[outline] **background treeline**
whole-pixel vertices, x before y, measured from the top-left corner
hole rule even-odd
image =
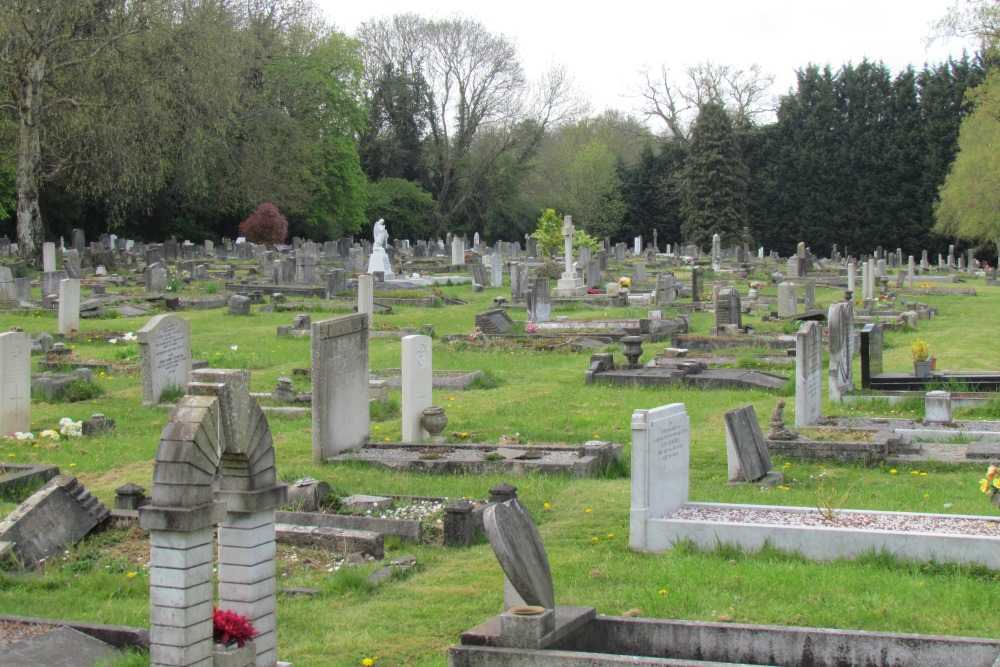
[[[14,0],[3,7],[0,46],[0,231],[20,239],[36,224],[35,243],[67,234],[72,227],[149,239],[234,237],[237,225],[262,201],[273,201],[290,222],[289,233],[323,240],[366,229],[373,219],[385,217],[391,237],[420,238],[478,232],[486,239],[521,240],[536,227],[541,208],[556,208],[593,236],[624,240],[657,232],[661,245],[683,239],[703,243],[716,231],[735,244],[748,225],[755,244],[787,254],[800,239],[825,255],[834,244],[856,254],[876,247],[937,250],[949,241],[933,234],[935,204],[956,153],[959,128],[969,110],[965,93],[984,79],[984,65],[972,56],[897,74],[874,62],[821,67],[804,65],[795,88],[768,106],[767,77],[740,79],[732,68],[689,68],[689,91],[647,81],[646,107],[633,115],[615,110],[591,114],[564,69],[554,68],[536,81],[527,80],[514,45],[471,19],[403,15],[365,22],[352,37],[335,31],[306,0],[160,0],[126,4],[96,0]],[[662,133],[649,119],[667,121]]]

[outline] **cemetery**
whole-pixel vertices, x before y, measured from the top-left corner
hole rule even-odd
[[[125,650],[130,664],[358,665],[377,656],[386,664],[494,665],[529,659],[545,664],[621,664],[640,658],[655,664],[753,663],[753,655],[772,655],[770,664],[832,664],[850,648],[854,665],[884,654],[895,665],[962,655],[962,664],[993,664],[1000,652],[988,598],[978,592],[1000,567],[1000,496],[981,492],[980,480],[1000,458],[1000,432],[991,367],[1000,367],[990,333],[1000,296],[981,273],[948,267],[921,276],[937,293],[914,287],[919,303],[843,296],[869,277],[845,258],[818,258],[805,248],[793,275],[786,260],[722,249],[709,255],[604,247],[598,294],[588,294],[586,271],[559,255],[563,276],[550,288],[525,248],[502,242],[502,251],[454,237],[438,252],[403,241],[385,242],[391,268],[367,239],[266,248],[243,242],[124,244],[50,250],[80,278],[26,274],[28,288],[0,312],[2,374],[0,466],[0,601],[0,657],[49,655],[66,640],[108,655]],[[213,606],[244,616],[258,634],[240,650],[213,643]],[[43,390],[58,377],[88,379],[87,398]],[[913,367],[918,341],[938,359],[926,378]],[[93,256],[117,262],[109,276],[96,277]],[[854,611],[857,598],[877,600],[877,615]],[[37,635],[5,645],[2,636],[16,631]],[[906,386],[881,387],[892,376]]]

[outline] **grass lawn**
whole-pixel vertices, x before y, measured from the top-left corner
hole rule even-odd
[[[558,604],[592,606],[604,614],[992,637],[998,636],[993,595],[1000,573],[986,569],[929,563],[906,563],[876,553],[854,561],[810,562],[792,553],[745,553],[727,546],[707,553],[684,547],[656,556],[628,550],[629,479],[619,471],[591,480],[562,476],[441,476],[395,472],[359,464],[313,465],[309,415],[269,417],[281,480],[289,482],[306,475],[326,480],[339,495],[361,493],[484,498],[497,482],[511,482],[535,517],[548,550]],[[434,404],[446,407],[453,439],[494,443],[504,434],[520,433],[522,442],[577,444],[596,437],[624,444],[628,467],[631,413],[636,409],[682,401],[691,417],[691,500],[816,506],[822,494],[848,497],[845,507],[990,515],[996,510],[978,490],[981,468],[929,464],[913,470],[795,463],[785,468],[788,490],[727,486],[723,412],[750,403],[765,422],[779,396],[761,392],[585,386],[588,354],[442,341],[440,337],[472,332],[474,314],[492,307],[493,298],[510,292],[496,287],[475,295],[468,285],[441,288],[445,296],[466,300],[469,305],[422,308],[394,305],[391,314],[376,315],[373,330],[434,324],[433,364],[436,369],[483,369],[490,380],[477,389],[434,392]],[[446,665],[446,649],[461,632],[502,610],[502,573],[485,540],[467,550],[388,541],[387,557],[415,554],[419,566],[375,589],[365,581],[375,564],[333,569],[327,554],[280,549],[278,586],[308,586],[320,590],[314,597],[278,596],[279,658],[299,666],[354,665],[377,655],[381,665]],[[114,488],[132,481],[151,490],[153,458],[169,410],[141,406],[140,377],[125,367],[139,358],[137,344],[107,341],[142,327],[148,318],[83,320],[80,333],[67,342],[79,358],[117,362],[96,381],[104,394],[78,403],[32,402],[33,432],[56,427],[62,416],[79,420],[99,411],[119,424],[113,433],[37,444],[0,440],[3,461],[50,463],[77,477],[106,504],[113,505]],[[138,626],[148,626],[148,543],[137,528],[122,528],[94,536],[31,575],[0,571],[0,608],[6,613]],[[255,306],[251,317],[235,318],[220,310],[180,312],[191,324],[193,353],[217,368],[250,368],[252,391],[270,392],[278,378],[310,365],[310,339],[277,338],[276,326],[290,324],[295,313],[260,313]],[[999,369],[1000,290],[971,279],[979,296],[918,296],[941,313],[919,329],[942,370]],[[824,415],[922,417],[922,404],[913,401],[892,407],[824,405]],[[911,370],[908,348],[919,332],[909,331],[885,334],[885,371]],[[390,391],[390,406],[373,415],[371,439],[400,441],[399,391]],[[30,334],[57,328],[53,314],[2,312],[0,331],[17,325]],[[372,337],[370,347],[371,371],[400,367],[400,340]],[[639,316],[642,310],[575,307],[552,314],[584,318]],[[693,333],[708,334],[712,315],[694,314]],[[843,295],[838,291],[817,289],[821,308]],[[751,319],[758,331],[783,331],[788,327]],[[786,391],[786,420],[793,422],[795,393]],[[20,498],[0,498],[0,512],[9,512]],[[668,344],[646,344],[643,362]],[[312,309],[313,322],[335,315]],[[295,391],[309,390],[303,379],[295,377]]]

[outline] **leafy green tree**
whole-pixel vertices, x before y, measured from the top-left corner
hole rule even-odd
[[[749,175],[741,153],[741,148],[728,113],[720,102],[703,105],[693,128],[681,180],[681,205],[684,218],[681,228],[685,240],[703,247],[709,245],[714,234],[719,233],[725,243],[734,242],[747,220],[747,192]]]
[[[1000,71],[993,69],[987,74],[985,82],[973,91],[972,97],[976,105],[974,111],[962,122],[958,142],[958,153],[942,188],[936,212],[937,219],[935,230],[942,234],[966,241],[992,243],[1000,256],[1000,157]]]
[[[677,184],[685,153],[683,146],[676,141],[665,141],[655,149],[649,142],[644,145],[636,163],[630,167],[619,162],[618,168],[622,184],[622,199],[625,206],[622,224],[626,236],[640,235],[651,244],[656,229],[658,242],[661,246],[678,241],[681,237],[680,201]]]
[[[538,221],[538,226],[536,230],[531,236],[538,240],[539,251],[546,257],[554,251],[561,251],[564,247],[565,242],[562,233],[562,228],[564,224],[563,218],[557,215],[555,209],[544,209]],[[572,246],[575,250],[585,247],[595,251],[600,247],[599,240],[579,229],[575,229],[573,237]]]
[[[368,101],[369,112],[366,127],[359,140],[359,152],[364,171],[370,179],[377,180],[389,177],[421,182],[428,176],[423,153],[423,141],[427,128],[427,119],[433,112],[433,102],[425,80],[420,72],[408,72],[391,63],[385,63],[383,73],[376,83]]]
[[[416,183],[396,178],[386,178],[368,184],[368,200],[365,217],[370,220],[385,218],[387,229],[393,238],[419,239],[428,237],[432,229],[434,206],[433,197]]]

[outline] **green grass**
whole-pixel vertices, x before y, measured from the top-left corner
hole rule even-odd
[[[364,493],[485,498],[496,483],[511,482],[536,519],[550,557],[558,604],[596,606],[598,613],[616,615],[637,610],[642,616],[992,637],[996,634],[994,603],[984,591],[1000,582],[1000,574],[980,568],[898,561],[881,553],[851,561],[815,562],[770,548],[754,553],[726,546],[704,552],[686,544],[664,554],[640,554],[628,550],[630,425],[633,410],[683,402],[691,418],[691,500],[816,507],[822,496],[837,498],[850,491],[844,507],[989,515],[995,510],[978,491],[979,469],[938,464],[893,468],[775,461],[786,477],[788,490],[726,485],[724,412],[751,403],[764,421],[780,396],[758,391],[700,391],[678,386],[651,388],[584,385],[589,356],[565,349],[532,350],[445,343],[442,337],[472,332],[474,314],[491,308],[493,297],[509,293],[496,287],[475,295],[466,285],[441,287],[442,294],[469,304],[431,309],[400,306],[374,319],[375,330],[434,324],[433,365],[442,370],[482,369],[487,377],[465,391],[434,390],[432,404],[446,407],[450,431],[470,433],[469,441],[497,442],[501,434],[519,432],[523,442],[579,445],[595,437],[625,444],[626,463],[595,479],[536,475],[424,475],[354,464],[313,465],[310,415],[269,415],[279,475],[286,482],[307,475],[328,481],[337,496]],[[317,597],[278,596],[279,657],[299,665],[358,665],[363,658],[379,655],[383,665],[446,665],[446,649],[465,630],[501,610],[503,574],[486,543],[459,550],[389,540],[387,556],[415,555],[417,569],[374,589],[366,581],[375,564],[329,572],[319,560],[311,567],[282,555],[278,560],[279,585],[317,587]],[[79,479],[106,504],[113,504],[114,489],[130,480],[150,490],[157,439],[170,414],[166,409],[142,406],[140,377],[116,366],[94,381],[105,394],[76,403],[32,403],[32,430],[57,428],[61,416],[81,420],[98,411],[119,422],[115,432],[34,445],[0,440],[0,457],[13,463],[52,463]],[[34,574],[0,574],[0,607],[7,613],[139,626],[148,625],[148,548],[122,551],[121,530],[94,536]],[[291,371],[310,366],[310,339],[277,339],[276,326],[289,324],[294,312],[263,313],[255,306],[251,318],[227,317],[223,311],[184,311],[179,315],[192,321],[192,349],[214,367],[250,368],[252,392],[270,392],[279,377],[293,377],[296,391],[309,390],[308,382]],[[917,297],[938,307],[942,314],[918,329],[942,369],[1000,369],[1000,348],[993,343],[1000,320],[1000,289],[976,286],[979,297]],[[67,342],[80,358],[119,362],[137,360],[137,345],[109,344],[108,339],[142,327],[148,318],[81,321],[82,332]],[[892,406],[879,401],[857,406],[824,404],[824,415],[897,417],[923,414],[920,400]],[[388,405],[372,409],[372,440],[401,439],[400,391],[390,389]],[[919,332],[886,333],[885,370],[909,370],[908,346]],[[0,331],[19,325],[30,334],[55,329],[55,319],[45,314],[0,312]],[[400,368],[400,342],[395,338],[371,338],[370,368]],[[578,306],[553,310],[577,318],[624,317],[625,309]],[[756,315],[745,318],[760,332],[795,331],[781,323],[761,323]],[[706,335],[713,322],[710,314],[694,313],[693,333]],[[817,288],[822,309],[842,292]],[[786,396],[786,420],[793,422],[794,395]],[[653,357],[664,345],[646,345],[643,362]],[[201,292],[205,286],[181,286],[181,294]]]

